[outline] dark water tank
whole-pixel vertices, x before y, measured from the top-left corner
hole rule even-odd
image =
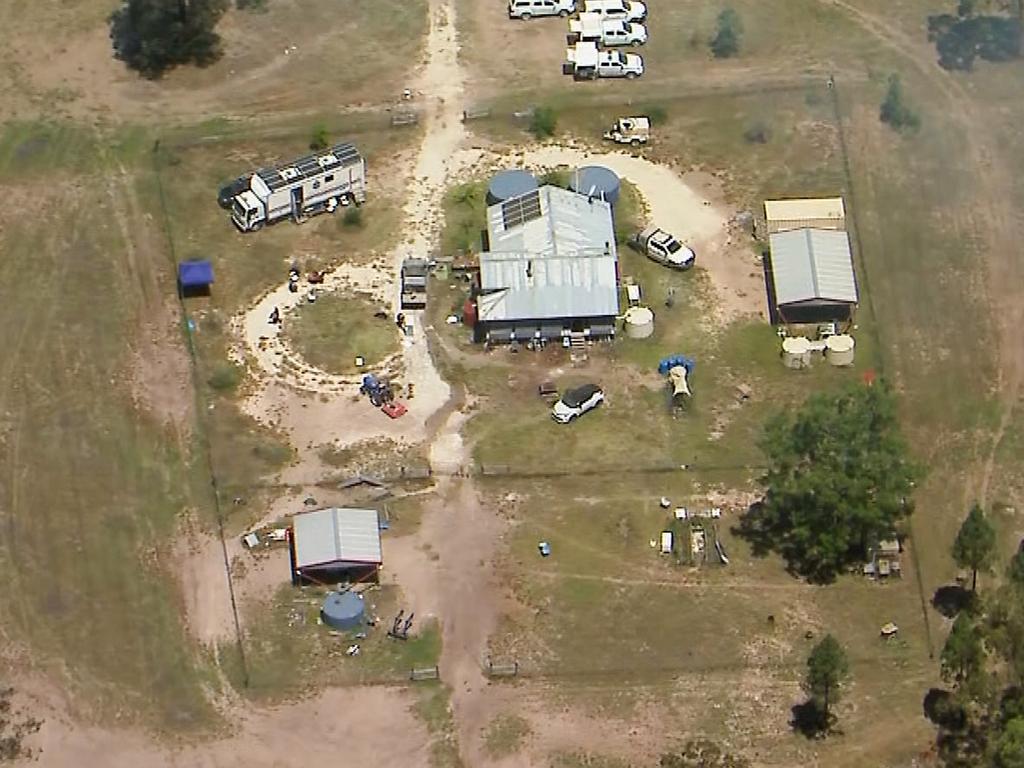
[[[350,591],[341,593],[331,592],[325,599],[321,609],[321,618],[325,624],[335,629],[347,631],[362,625],[365,613],[364,601],[361,595]]]
[[[488,187],[486,198],[487,205],[493,205],[521,195],[534,190],[538,188],[538,183],[535,177],[526,171],[515,169],[511,169],[500,172],[493,177]]]
[[[620,179],[613,171],[601,166],[585,166],[573,172],[570,176],[570,189],[581,194],[604,200],[614,206],[619,198],[620,190]]]

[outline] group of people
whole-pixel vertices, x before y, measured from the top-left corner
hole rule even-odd
[[[297,265],[293,264],[289,269],[288,278],[288,289],[290,293],[298,293],[301,274]],[[281,325],[281,316],[279,308],[275,306],[270,314],[268,322],[272,325]],[[309,275],[308,280],[311,284],[318,284],[324,281],[324,272],[314,272]],[[314,303],[317,298],[317,294],[314,288],[310,287],[306,298],[309,303]]]

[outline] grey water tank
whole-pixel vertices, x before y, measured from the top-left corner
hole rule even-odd
[[[620,190],[620,179],[613,171],[601,166],[586,166],[579,169],[570,174],[570,189],[581,194],[604,200],[614,206],[619,198]]]
[[[487,190],[486,199],[487,205],[493,205],[524,194],[538,188],[538,183],[535,177],[526,171],[515,169],[501,171],[492,178]]]
[[[339,630],[353,630],[363,623],[365,608],[362,596],[356,593],[349,591],[344,593],[331,592],[325,599],[321,609],[321,618],[326,625]]]

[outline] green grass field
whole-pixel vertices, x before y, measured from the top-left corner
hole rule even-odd
[[[329,372],[348,374],[356,373],[367,367],[376,366],[399,350],[399,332],[389,318],[382,319],[374,316],[379,307],[367,294],[333,293],[320,298],[314,303],[299,307],[284,330],[290,345],[309,363]],[[356,365],[355,360],[358,355],[365,361],[362,367]]]
[[[411,669],[436,666],[441,650],[440,628],[432,621],[416,625],[406,642],[386,637],[391,620],[400,608],[395,588],[386,586],[368,591],[364,596],[368,617],[380,617],[377,627],[365,627],[368,638],[356,639],[352,633],[330,634],[330,628],[318,623],[319,608],[327,591],[307,586],[300,593],[289,584],[279,589],[268,612],[265,606],[251,606],[252,615],[245,641],[246,665],[250,675],[246,681],[234,645],[222,647],[221,654],[227,658],[229,678],[237,690],[256,700],[271,701],[300,696],[311,689],[331,685],[401,683],[408,680]],[[361,647],[359,656],[348,656],[346,651],[355,642]]]
[[[175,291],[165,251],[146,247],[161,235],[150,219],[129,219],[133,205],[154,206],[150,185],[117,169],[136,160],[133,137],[58,124],[34,126],[7,126],[0,135],[0,180],[33,216],[6,216],[0,228],[0,281],[8,287],[0,314],[9,332],[0,380],[0,498],[5,532],[0,541],[0,572],[6,585],[0,598],[5,636],[14,648],[29,645],[38,664],[71,671],[70,686],[87,692],[91,710],[100,717],[120,712],[167,731],[205,727],[214,719],[202,689],[214,680],[211,671],[196,657],[182,627],[178,596],[171,580],[175,526],[183,509],[210,505],[195,440],[136,405],[131,380],[134,351],[144,347],[147,321],[162,316]]]

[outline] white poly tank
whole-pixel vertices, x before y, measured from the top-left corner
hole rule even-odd
[[[654,331],[654,313],[648,307],[637,306],[627,310],[624,317],[624,330],[625,334],[628,338],[639,339],[650,337]]]
[[[804,337],[786,337],[782,343],[782,357],[784,365],[789,368],[796,369],[809,367],[811,360],[811,349],[809,340]]]
[[[855,350],[855,341],[853,337],[847,334],[840,334],[829,337],[826,341],[826,346],[825,355],[831,365],[838,366],[850,366],[854,364]]]

